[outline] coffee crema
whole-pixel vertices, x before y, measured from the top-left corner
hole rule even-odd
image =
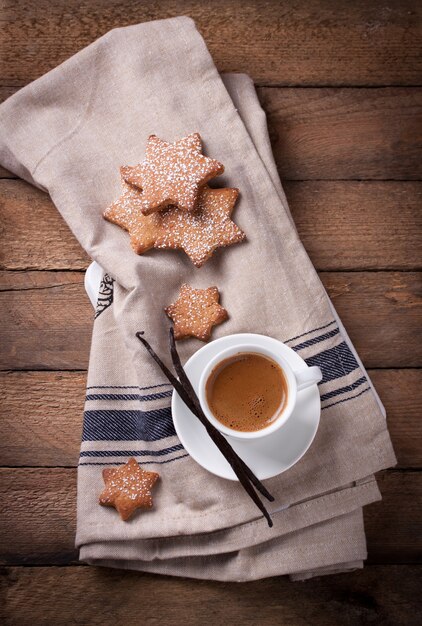
[[[272,424],[281,414],[287,403],[288,391],[287,381],[281,367],[273,359],[258,353],[245,353],[236,354],[222,361],[213,369],[206,382],[205,391],[208,406],[215,418],[225,426],[234,430],[245,432],[252,432],[260,430]]]

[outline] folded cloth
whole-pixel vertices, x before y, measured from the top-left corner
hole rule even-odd
[[[297,578],[360,567],[366,555],[361,506],[381,498],[372,473],[396,463],[382,409],[369,380],[298,237],[291,218],[271,154],[264,115],[250,80],[244,76],[220,77],[191,19],[181,17],[114,30],[10,98],[0,107],[0,163],[29,182],[47,191],[83,247],[105,270],[94,324],[78,482],[77,542],[81,558],[89,562],[169,574],[225,580],[249,580],[277,574],[290,574]],[[175,299],[183,281],[197,287],[219,286],[231,319],[214,329],[213,338],[237,332],[263,333],[284,341],[310,364],[318,364],[324,373],[320,386],[322,413],[319,431],[308,453],[291,470],[265,482],[275,499],[271,509],[275,526],[270,530],[239,484],[212,476],[191,459],[176,436],[169,407],[171,389],[134,335],[142,329],[161,355],[168,354],[166,321],[162,309]],[[170,142],[197,130],[205,141],[205,153],[225,164],[225,175],[216,180],[220,186],[236,186],[242,191],[234,219],[247,234],[248,242],[219,251],[199,270],[180,252],[155,250],[140,257],[131,252],[127,233],[103,220],[102,212],[120,193],[119,166],[142,160],[147,136],[153,133]],[[114,510],[98,505],[103,466],[123,464],[132,455],[143,465],[160,473],[161,479],[154,490],[154,508],[123,524]],[[193,339],[180,344],[181,359],[187,360],[202,344]]]

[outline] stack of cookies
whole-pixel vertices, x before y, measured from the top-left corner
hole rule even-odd
[[[231,188],[213,189],[206,184],[225,170],[220,162],[202,155],[201,135],[194,133],[173,143],[168,143],[153,135],[148,138],[145,160],[135,166],[122,166],[120,170],[123,193],[104,213],[105,219],[129,231],[132,248],[139,255],[153,248],[181,249],[188,255],[196,267],[201,267],[212,255],[217,248],[230,245],[245,240],[245,234],[230,218],[239,193],[238,189]]]
[[[239,193],[235,188],[211,188],[206,183],[224,171],[224,166],[218,161],[202,155],[202,143],[199,133],[194,133],[173,143],[168,143],[153,135],[148,138],[145,160],[135,166],[124,166],[120,168],[121,182],[123,191],[120,197],[104,211],[104,218],[129,232],[132,247],[137,254],[142,254],[153,248],[181,249],[187,254],[195,266],[199,268],[212,256],[215,250],[245,240],[245,234],[230,218]],[[206,341],[210,338],[212,327],[228,318],[227,312],[219,303],[219,291],[215,286],[204,289],[195,289],[183,283],[177,301],[164,309],[173,322],[176,340],[193,337]]]

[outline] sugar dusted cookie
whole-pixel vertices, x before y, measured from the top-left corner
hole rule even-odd
[[[183,211],[175,207],[169,207],[161,211],[147,216],[143,215],[140,209],[142,193],[134,187],[124,182],[122,173],[122,183],[123,191],[120,197],[105,210],[104,215],[105,219],[127,230],[130,235],[131,246],[137,254],[142,254],[152,248],[181,249],[188,255],[196,267],[201,267],[212,255],[217,248],[231,245],[243,241],[246,235],[230,218],[239,192],[236,188],[212,189],[206,186],[201,190],[197,209],[192,212]]]
[[[103,469],[103,478],[105,487],[99,498],[99,503],[104,506],[110,506],[115,508],[119,513],[122,520],[125,521],[129,519],[138,508],[151,508],[153,505],[151,490],[155,483],[159,477],[159,473],[144,471],[132,456],[126,464],[119,467],[107,468]]]
[[[230,219],[239,191],[235,189],[228,188],[220,189],[212,189],[206,186],[200,193],[197,209],[190,213],[171,208],[162,212],[162,233],[157,235],[154,245],[155,248],[163,248],[182,249],[190,258],[196,267],[201,267],[212,255],[217,248],[224,247],[243,241],[247,235]]]
[[[208,341],[211,335],[212,327],[224,321],[228,318],[228,313],[219,303],[219,292],[217,287],[210,287],[206,289],[195,289],[187,284],[182,284],[178,298],[174,303],[165,308],[166,314],[173,320],[175,340],[180,340],[189,337],[195,337],[203,341]]]
[[[136,188],[124,182],[123,175],[124,168],[120,168],[122,188],[122,193],[119,198],[115,201],[104,211],[103,216],[106,220],[119,226],[129,232],[131,245],[134,250],[137,254],[142,254],[153,247],[158,236],[162,234],[161,221],[161,216],[159,213],[148,216],[144,216],[141,211],[143,206],[142,193]]]
[[[124,181],[143,190],[141,211],[147,215],[173,205],[185,211],[193,211],[196,206],[200,189],[207,182],[224,171],[224,166],[219,162],[204,156],[201,152],[201,139],[199,133],[194,133],[173,143],[169,143],[162,140],[155,135],[150,136],[147,143],[145,160],[135,166],[125,166],[122,170]]]

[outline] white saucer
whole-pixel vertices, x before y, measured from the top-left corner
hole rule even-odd
[[[226,437],[238,454],[261,480],[275,476],[289,469],[303,456],[310,446],[316,434],[320,417],[320,397],[317,384],[299,392],[295,410],[287,422],[275,433],[256,440],[240,440],[230,437]],[[174,390],[172,398],[172,411],[175,428],[180,441],[193,459],[204,468],[220,477],[231,480],[238,480],[230,465],[206,433],[203,426],[185,405]],[[207,344],[195,353],[185,364],[185,370],[197,392],[201,373],[206,364],[220,351],[242,342],[264,346],[280,352],[294,369],[308,367],[302,358],[287,346],[277,340],[261,335],[244,333],[221,338]]]

